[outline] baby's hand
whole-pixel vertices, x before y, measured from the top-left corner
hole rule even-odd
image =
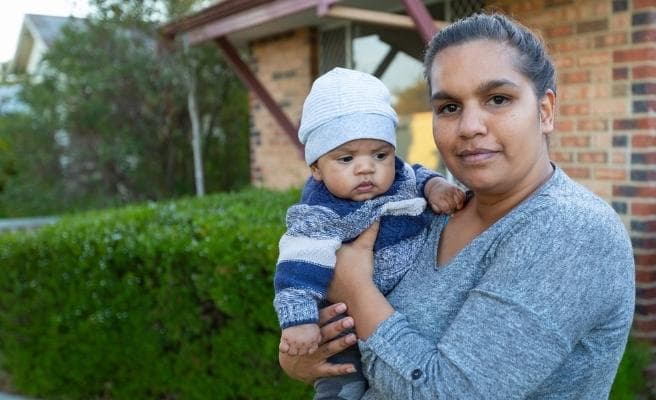
[[[280,342],[279,349],[280,353],[285,353],[292,356],[311,354],[317,349],[321,339],[320,327],[316,324],[303,324],[283,329]]]
[[[430,179],[426,184],[424,190],[426,199],[434,212],[450,214],[462,208],[464,204],[466,196],[464,191],[440,177],[436,177]]]

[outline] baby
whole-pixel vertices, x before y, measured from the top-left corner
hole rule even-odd
[[[389,91],[380,80],[366,73],[336,67],[317,79],[304,103],[298,139],[305,145],[305,159],[311,170],[311,176],[304,187],[301,202],[289,208],[287,215],[287,230],[279,242],[280,252],[276,270],[274,304],[282,330],[280,351],[292,355],[308,354],[316,350],[321,340],[318,318],[318,306],[325,301],[336,260],[335,253],[342,243],[354,240],[375,221],[381,222],[374,250],[374,280],[383,293],[388,293],[413,264],[414,250],[413,240],[418,240],[427,223],[425,216],[426,198],[435,212],[452,212],[462,207],[465,197],[463,192],[436,173],[418,165],[410,166],[395,156],[397,115],[391,106]],[[339,394],[342,377],[329,378],[332,390]],[[361,376],[361,389],[363,393],[366,384]]]

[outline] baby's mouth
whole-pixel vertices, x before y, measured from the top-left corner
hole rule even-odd
[[[366,181],[368,182],[363,182],[358,185],[356,189],[356,190],[361,191],[368,191],[373,189],[374,188],[374,184],[371,182],[370,182]]]

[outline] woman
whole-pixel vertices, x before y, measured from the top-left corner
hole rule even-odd
[[[553,132],[556,95],[554,69],[540,41],[526,28],[502,15],[474,15],[444,28],[429,44],[425,64],[433,111],[433,135],[443,160],[454,176],[471,190],[472,196],[463,209],[450,216],[436,215],[429,230],[430,238],[413,267],[386,299],[372,283],[371,245],[376,232],[372,229],[340,252],[330,296],[340,303],[323,311],[327,316],[347,308],[350,317],[323,327],[324,339],[354,324],[362,353],[363,371],[371,386],[363,399],[509,399],[516,398],[599,399],[607,397],[630,330],[634,303],[634,267],[630,242],[623,225],[608,204],[576,183],[548,159],[548,136]],[[348,336],[324,343],[314,355],[296,358],[281,356],[281,366],[294,378],[310,381],[325,375],[347,373],[353,366],[327,364],[326,357],[348,346],[355,338]]]

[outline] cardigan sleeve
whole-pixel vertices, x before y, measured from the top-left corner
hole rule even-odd
[[[429,169],[419,164],[413,164],[412,167],[416,178],[416,182],[417,192],[419,196],[424,197],[424,189],[427,182],[431,179],[435,177],[443,177],[442,175],[435,171]]]

